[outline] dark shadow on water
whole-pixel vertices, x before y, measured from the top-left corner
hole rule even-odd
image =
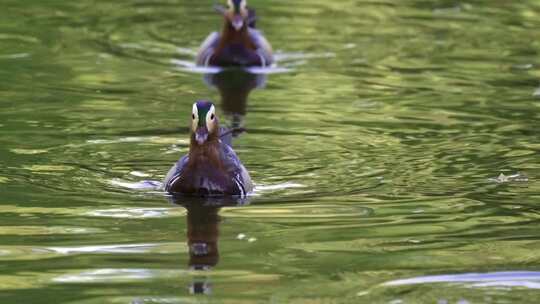
[[[225,126],[232,129],[240,129],[244,127],[244,119],[247,114],[247,109],[249,100],[249,96],[252,90],[259,88],[263,88],[266,82],[267,76],[263,74],[254,74],[242,69],[227,69],[215,74],[205,74],[204,81],[210,86],[217,89],[220,95],[220,106],[224,115]],[[237,137],[240,133],[235,133],[232,137]]]
[[[220,218],[218,214],[220,208],[211,206],[210,207],[194,204],[187,207],[187,240],[189,251],[189,264],[190,269],[200,271],[208,270],[216,266],[219,262],[219,246],[218,248]],[[190,287],[190,292],[194,294],[208,294],[211,290],[211,286],[207,277],[206,276],[196,277]]]
[[[189,288],[190,294],[211,294],[211,285],[210,278],[204,273],[217,266],[220,260],[219,247],[219,227],[221,220],[219,213],[222,207],[240,206],[246,204],[243,200],[231,198],[206,198],[178,196],[169,198],[173,204],[181,206],[187,209],[187,243],[189,251],[189,259],[188,266],[190,270],[200,272],[200,275],[195,276]]]

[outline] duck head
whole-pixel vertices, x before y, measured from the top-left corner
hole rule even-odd
[[[229,24],[234,30],[239,31],[245,27],[243,26],[247,26],[249,14],[247,7],[247,0],[228,0],[228,8],[222,10],[222,13]]]
[[[199,145],[202,145],[208,142],[218,140],[219,138],[219,129],[218,120],[215,111],[215,106],[211,102],[202,100],[194,103],[192,111],[191,137],[193,142]]]

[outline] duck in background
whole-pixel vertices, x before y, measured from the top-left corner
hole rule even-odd
[[[230,145],[231,132],[220,128],[214,105],[208,101],[198,101],[193,104],[192,113],[190,149],[188,154],[183,157],[172,167],[164,180],[165,190],[171,194],[179,194],[205,197],[212,196],[236,196],[245,197],[252,191],[253,187],[249,173],[242,164]]]
[[[255,28],[255,24],[257,18],[254,10],[248,9],[246,0],[228,0],[228,9],[220,6],[215,8],[224,16],[224,25],[221,33],[215,32],[210,34],[201,46],[197,56],[197,64],[201,66],[218,66],[227,67],[231,66],[252,67],[265,67],[270,66],[274,63],[274,59],[271,46],[262,33]]]

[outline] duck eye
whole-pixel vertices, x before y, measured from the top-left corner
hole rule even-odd
[[[214,114],[211,114],[210,119],[213,120],[214,120],[215,116]]]
[[[192,119],[195,120],[196,119],[195,114],[192,114]]]

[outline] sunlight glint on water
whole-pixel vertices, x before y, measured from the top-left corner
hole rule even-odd
[[[273,44],[278,66],[250,71],[259,75],[244,75],[232,86],[236,91],[250,93],[244,105],[242,98],[222,98],[216,86],[222,85],[222,69],[195,67],[194,60],[199,45],[210,32],[218,30],[222,22],[212,9],[213,1],[4,1],[0,15],[0,216],[0,303],[427,303],[530,303],[538,298],[540,259],[539,200],[540,158],[538,141],[540,64],[539,53],[540,4],[533,0],[459,3],[444,1],[273,1],[249,0],[259,15],[258,25]],[[188,127],[192,101],[201,98],[215,100],[222,124],[246,128],[232,143],[256,184],[255,192],[247,201],[208,202],[206,208],[187,198],[175,200],[161,192],[161,182],[171,165],[189,150]]]

